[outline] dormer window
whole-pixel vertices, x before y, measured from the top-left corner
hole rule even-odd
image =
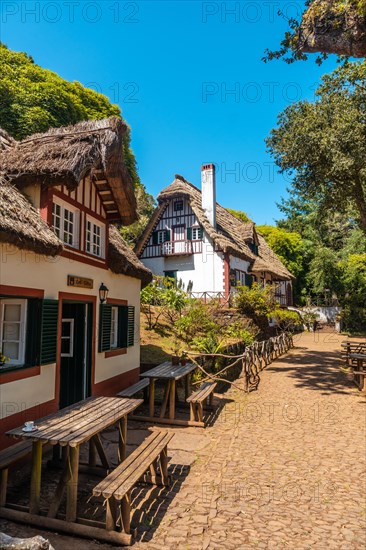
[[[255,255],[259,255],[258,245],[257,245],[254,243],[249,242],[247,243],[249,248]]]
[[[183,200],[179,200],[174,202],[174,211],[177,212],[183,211]]]
[[[79,248],[79,210],[74,208],[70,205],[58,200],[53,203],[52,216],[52,223],[54,232],[65,244],[75,248]]]

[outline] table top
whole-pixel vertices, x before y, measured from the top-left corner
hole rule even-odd
[[[63,409],[57,412],[35,421],[35,424],[38,429],[32,432],[23,432],[23,426],[6,432],[6,435],[18,438],[29,439],[34,441],[39,440],[45,443],[56,444],[63,446],[68,445],[74,447],[89,440],[94,436],[124,417],[129,413],[135,410],[139,405],[143,403],[143,399],[136,399],[112,397],[91,397]]]
[[[342,347],[347,347],[349,346],[354,347],[358,347],[361,349],[366,348],[366,341],[343,341],[341,344]]]
[[[188,363],[184,366],[178,365],[173,365],[169,360],[153,368],[146,372],[140,374],[141,377],[176,380],[182,378],[197,368],[193,363]]]
[[[350,358],[354,359],[358,359],[365,360],[366,362],[366,353],[350,353],[349,356]]]

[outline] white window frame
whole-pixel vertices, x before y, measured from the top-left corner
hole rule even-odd
[[[67,353],[61,353],[60,356],[63,357],[73,357],[74,355],[74,321],[76,321],[72,318],[65,318],[63,319],[62,320],[62,324],[65,323],[69,323],[70,327],[70,336],[62,336],[62,333],[61,336],[61,341],[64,340],[68,340],[70,341],[69,348],[69,352]],[[62,341],[61,343],[61,350],[62,348]]]
[[[80,248],[79,238],[80,216],[80,210],[73,206],[67,202],[62,200],[57,197],[54,197],[52,207],[52,221],[53,229],[57,236],[68,246],[75,248]],[[72,213],[74,218],[73,225],[72,240],[72,244],[71,244],[65,240],[65,231],[64,227],[65,221],[65,210]],[[60,214],[60,228],[56,228],[54,225],[54,205],[58,205],[61,211]]]
[[[110,348],[113,349],[117,349],[118,347],[118,306],[112,306],[111,309],[111,322],[110,343]]]
[[[85,223],[85,237],[84,248],[85,252],[94,256],[98,258],[105,258],[105,225],[97,220],[91,216],[87,215]],[[91,225],[91,235],[94,236],[94,227],[98,227],[100,230],[100,254],[97,254],[92,251],[92,247],[93,247],[95,243],[90,242],[91,249],[88,250],[89,243],[88,238],[88,223],[92,224]]]
[[[199,236],[199,231],[200,233],[201,227],[199,226],[193,226],[191,227],[192,235],[192,241],[200,241],[201,239]],[[202,232],[202,240],[203,238],[203,230]]]
[[[0,348],[5,356],[6,354],[3,348],[3,341],[4,319],[5,307],[7,304],[12,305],[21,305],[20,314],[20,320],[18,321],[20,326],[19,333],[19,340],[13,341],[19,343],[19,349],[18,360],[10,359],[8,363],[5,364],[8,366],[13,366],[24,365],[25,357],[25,346],[26,324],[27,303],[27,299],[16,299],[6,298],[6,299],[0,298]]]

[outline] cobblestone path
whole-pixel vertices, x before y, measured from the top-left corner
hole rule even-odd
[[[349,550],[366,548],[365,527],[366,523],[365,472],[366,441],[365,436],[365,399],[339,370],[340,342],[343,338],[333,334],[301,334],[297,337],[294,350],[271,365],[262,374],[258,391],[247,396],[235,389],[231,389],[226,396],[233,401],[228,402],[215,424],[209,428],[209,444],[197,454],[197,459],[162,518],[155,531],[136,544],[134,548],[151,550],[174,549],[190,550],[257,549],[325,549]]]

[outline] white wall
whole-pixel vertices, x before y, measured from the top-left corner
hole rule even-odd
[[[248,273],[248,271],[250,264],[248,261],[238,258],[235,257],[230,255],[229,260],[230,258],[230,269],[236,269]]]
[[[224,264],[222,256],[214,250],[212,243],[204,233],[204,240],[202,244],[202,253],[192,254],[188,256],[178,256],[147,258],[141,258],[145,266],[149,268],[154,274],[163,276],[165,271],[177,271],[177,280],[182,279],[186,289],[189,282],[193,280],[193,292],[223,292],[224,288],[223,278],[224,276]]]
[[[65,292],[97,297],[97,330],[99,325],[99,287],[102,282],[109,288],[109,298],[128,300],[128,304],[135,306],[135,345],[128,348],[127,354],[108,358],[102,353],[98,353],[96,348],[95,365],[95,377],[94,384],[139,367],[140,361],[139,328],[140,296],[140,281],[134,278],[115,274],[108,270],[84,264],[80,262],[62,257],[52,258],[25,251],[21,251],[12,245],[2,244],[0,248],[0,284],[45,290],[44,298],[58,299],[59,292]],[[56,365],[48,365],[41,368],[41,374],[35,377],[8,383],[0,386],[0,401],[23,400],[27,404],[27,408],[54,398]],[[91,290],[67,286],[67,275],[74,275],[93,279],[95,287]]]

